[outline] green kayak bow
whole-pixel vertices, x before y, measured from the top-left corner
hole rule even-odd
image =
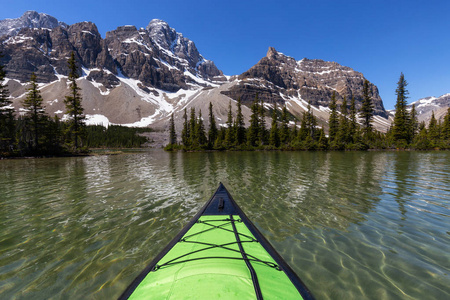
[[[128,287],[119,299],[272,299],[314,299],[311,293],[295,273],[252,223],[238,206],[224,186],[220,184],[213,196],[197,214]]]

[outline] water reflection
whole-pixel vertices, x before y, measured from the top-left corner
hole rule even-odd
[[[373,209],[378,201],[382,190],[378,183],[386,165],[383,161],[383,157],[372,154],[363,156],[359,153],[308,153],[253,152],[249,153],[209,153],[202,155],[195,153],[180,154],[176,157],[171,156],[172,176],[182,173],[185,185],[212,192],[220,180],[224,182],[234,196],[251,216],[260,222],[268,221],[267,226],[260,224],[264,228],[279,228],[274,234],[274,238],[282,239],[286,236],[298,233],[301,227],[306,225],[334,227],[343,230],[350,224],[364,220],[364,214]],[[175,167],[174,159],[182,160],[181,172]],[[208,185],[200,187],[205,181]]]
[[[224,183],[247,214],[313,291],[318,299],[374,299],[449,298],[448,255],[445,251],[449,243],[448,221],[450,216],[450,154],[445,152],[436,153],[280,152],[166,153],[160,150],[147,153],[77,158],[0,161],[0,292],[1,298],[115,298],[140,271],[169,241],[210,197],[220,182]]]

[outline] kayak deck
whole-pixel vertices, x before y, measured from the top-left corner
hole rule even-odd
[[[312,299],[312,296],[298,278],[243,213],[221,183],[215,194],[203,208],[180,233],[152,262],[130,286],[121,297],[124,299],[243,299]]]

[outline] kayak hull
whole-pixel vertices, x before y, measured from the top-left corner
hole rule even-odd
[[[312,295],[299,278],[246,216],[221,183],[216,192],[199,212],[129,286],[119,299],[273,299],[313,299]]]

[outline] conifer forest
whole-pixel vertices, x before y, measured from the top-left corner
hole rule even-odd
[[[375,130],[371,124],[374,115],[373,104],[369,95],[369,83],[366,79],[363,88],[363,100],[360,110],[356,109],[355,99],[344,99],[340,106],[336,102],[336,95],[333,94],[329,108],[328,133],[320,126],[309,105],[306,112],[299,116],[290,115],[285,106],[279,108],[276,104],[268,110],[256,94],[251,109],[251,116],[247,127],[244,119],[241,100],[237,100],[237,110],[233,111],[230,102],[225,126],[217,126],[212,104],[209,105],[208,120],[209,128],[205,127],[202,111],[196,112],[194,108],[184,110],[183,127],[179,137],[172,114],[169,126],[169,142],[165,150],[203,151],[214,150],[374,150],[404,149],[413,150],[450,149],[450,107],[442,123],[438,122],[433,113],[428,124],[418,122],[415,107],[407,109],[408,85],[402,73],[397,84],[395,114],[389,131],[385,133]],[[64,101],[68,118],[64,120],[46,114],[43,99],[38,88],[35,73],[31,76],[26,97],[22,103],[24,113],[17,115],[14,110],[7,86],[3,84],[6,74],[4,66],[0,65],[0,157],[43,156],[52,156],[84,154],[91,148],[111,147],[116,148],[138,148],[148,140],[138,134],[152,129],[142,129],[111,125],[106,128],[99,125],[85,126],[85,116],[81,101],[80,89],[76,81],[79,72],[73,52],[68,61],[70,87]]]
[[[14,111],[7,87],[3,84],[6,74],[4,66],[0,65],[0,157],[49,156],[81,155],[87,153],[90,148],[138,148],[148,140],[138,134],[152,129],[129,128],[117,125],[111,125],[106,128],[99,125],[85,125],[85,117],[83,108],[81,104],[82,98],[80,94],[80,89],[76,81],[79,76],[79,69],[76,63],[73,51],[68,61],[68,65],[70,72],[68,77],[70,84],[68,94],[64,100],[66,107],[67,120],[62,120],[57,117],[50,117],[45,111],[44,100],[40,93],[34,72],[30,78],[28,91],[26,97],[22,103],[24,113],[16,115]]]
[[[169,144],[164,148],[169,151],[176,150],[194,151],[213,150],[367,150],[371,149],[378,150],[400,149],[405,150],[439,150],[450,149],[450,107],[443,122],[438,122],[433,113],[428,124],[418,122],[414,104],[411,110],[407,110],[407,101],[408,96],[407,83],[402,73],[397,84],[396,93],[397,97],[394,120],[388,132],[384,133],[375,130],[372,125],[373,115],[373,107],[368,89],[368,81],[364,81],[363,92],[363,102],[360,110],[356,110],[355,99],[344,99],[339,108],[334,93],[331,99],[328,135],[323,128],[318,127],[318,122],[309,105],[307,110],[299,119],[288,113],[285,106],[279,109],[275,106],[270,111],[266,109],[263,102],[259,100],[257,94],[251,108],[250,124],[246,128],[239,98],[237,105],[237,111],[233,112],[230,102],[226,126],[218,128],[216,124],[211,103],[209,107],[209,128],[205,128],[201,111],[197,113],[192,107],[188,115],[186,108],[183,115],[184,122],[179,140],[172,115],[169,126],[170,132]],[[266,116],[271,116],[271,123],[270,128],[266,121]]]

